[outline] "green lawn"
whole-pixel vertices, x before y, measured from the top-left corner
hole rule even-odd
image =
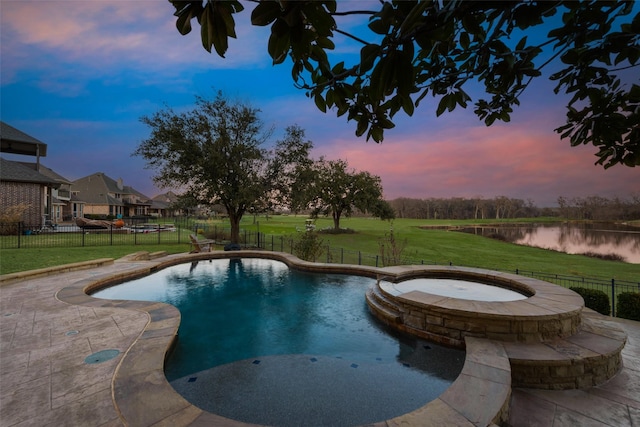
[[[396,239],[408,241],[403,255],[415,262],[460,265],[502,270],[513,270],[517,269],[550,273],[638,281],[640,277],[640,265],[601,260],[579,255],[571,255],[559,252],[513,244],[470,234],[435,228],[453,225],[496,224],[497,220],[428,220],[398,219],[392,223]],[[379,243],[389,231],[391,226],[389,222],[366,218],[349,218],[341,220],[341,227],[353,229],[356,233],[335,235],[323,234],[321,238],[331,247],[344,248],[374,255],[379,253]],[[258,219],[258,224],[254,224],[252,218],[245,218],[243,228],[250,230],[258,229],[266,234],[287,235],[304,226],[304,217],[284,216],[275,216],[267,220],[263,217]],[[524,219],[501,220],[500,223],[557,222],[557,219],[542,218]],[[328,218],[321,218],[316,221],[317,229],[332,227],[332,220]]]
[[[522,246],[464,233],[428,227],[497,223],[495,220],[471,221],[398,219],[392,222],[396,238],[408,242],[403,256],[414,262],[461,265],[501,270],[521,270],[622,280],[638,281],[640,277],[640,265],[601,260],[578,255],[570,255],[553,251]],[[95,246],[55,248],[6,249],[0,251],[0,273],[3,274],[99,258],[117,258],[133,252],[144,250],[152,252],[163,250],[172,253],[189,251],[189,244],[162,244]],[[321,239],[333,250],[357,251],[373,256],[379,253],[379,243],[390,230],[391,223],[370,218],[348,218],[341,221],[341,227],[353,229],[355,233],[338,235],[322,234]],[[258,230],[268,236],[296,236],[296,229],[304,229],[305,216],[271,216],[268,220],[263,216],[255,218],[248,216],[243,219],[242,228],[252,232]],[[317,230],[332,227],[332,219],[321,218],[316,221]],[[508,222],[548,222],[553,220],[545,218],[508,220]],[[224,221],[212,221],[209,225],[228,226]]]

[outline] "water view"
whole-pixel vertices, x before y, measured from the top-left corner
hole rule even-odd
[[[472,227],[463,228],[459,231],[505,240],[512,243],[554,250],[572,254],[579,254],[592,253],[604,256],[617,255],[623,258],[625,262],[640,264],[640,228],[622,224],[604,223],[557,223],[550,224],[508,225]]]

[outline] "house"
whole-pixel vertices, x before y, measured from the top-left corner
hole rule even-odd
[[[52,188],[51,197],[51,209],[48,217],[52,223],[59,223],[63,221],[69,221],[77,217],[83,217],[83,208],[84,202],[74,197],[72,200],[70,188],[72,182],[60,175],[53,170],[41,164],[39,166],[39,173],[54,180],[60,186]],[[37,165],[35,163],[19,162],[24,166],[36,170]]]
[[[162,217],[170,217],[179,216],[183,214],[183,210],[176,207],[180,196],[171,191],[168,192],[158,195],[152,198],[152,205],[149,212],[151,216]]]
[[[84,216],[91,215],[106,217],[122,217],[145,216],[149,216],[149,210],[152,204],[150,198],[131,187],[124,185],[122,178],[116,180],[100,172],[98,172],[83,178],[73,181],[70,189],[72,198],[76,198],[84,202],[83,210]]]
[[[21,211],[19,218],[25,225],[35,227],[44,225],[54,211],[54,191],[60,188],[61,182],[43,173],[44,168],[40,163],[40,157],[46,156],[47,145],[4,122],[0,122],[0,152],[10,154],[32,156],[36,157],[36,162],[32,164],[0,158],[0,212],[6,213],[13,209]]]

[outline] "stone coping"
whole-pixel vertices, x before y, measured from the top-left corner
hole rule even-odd
[[[411,267],[404,272],[399,272],[391,279],[378,280],[377,284],[365,297],[373,313],[394,328],[448,345],[463,347],[465,337],[472,336],[505,341],[536,343],[571,336],[579,330],[584,302],[581,296],[570,290],[541,280],[505,273],[475,268],[436,266]],[[416,286],[402,286],[403,281],[415,278],[459,279],[508,288],[529,296],[524,299],[509,301],[481,301],[431,294],[426,283]]]
[[[119,364],[113,379],[113,401],[125,425],[146,426],[247,426],[248,424],[232,420],[201,410],[187,401],[173,389],[165,377],[163,368],[166,358],[175,342],[180,321],[180,312],[171,305],[155,302],[104,300],[91,297],[87,294],[95,290],[148,274],[168,266],[200,260],[239,257],[272,259],[286,263],[289,267],[305,271],[348,274],[375,277],[392,272],[387,269],[347,265],[319,264],[302,261],[291,255],[280,253],[244,250],[235,252],[219,252],[171,255],[141,263],[139,267],[123,273],[106,274],[82,280],[60,290],[55,297],[70,304],[97,307],[113,307],[144,312],[149,315],[149,322],[144,330],[126,351]],[[506,420],[511,390],[511,371],[506,351],[501,343],[485,339],[468,337],[465,363],[461,374],[440,397],[415,411],[390,420],[374,423],[378,427],[408,425],[430,425],[436,422],[446,425],[473,426],[494,424]],[[131,262],[131,258],[116,262]],[[136,261],[145,257],[135,256]]]
[[[424,306],[456,313],[473,313],[488,318],[517,318],[521,320],[537,320],[543,318],[556,318],[560,316],[574,316],[579,314],[584,307],[584,301],[580,295],[570,290],[554,284],[533,278],[508,273],[475,268],[447,266],[411,266],[410,271],[396,274],[393,283],[400,283],[405,280],[416,278],[447,278],[468,280],[503,287],[514,290],[527,295],[528,299],[512,301],[500,301],[496,302],[467,300],[451,297],[429,294],[428,289],[403,292],[393,287],[381,287],[384,292],[390,296],[402,300],[411,301]]]
[[[465,279],[505,279],[512,283],[521,282],[521,288],[527,288],[534,294],[525,300],[497,302],[464,300],[431,294],[408,286],[404,292],[401,286],[392,286],[380,281],[366,293],[366,300],[372,313],[394,329],[447,345],[463,347],[469,337],[482,337],[502,342],[510,360],[513,386],[553,390],[583,389],[602,384],[614,376],[622,367],[622,350],[626,343],[626,334],[620,327],[595,311],[584,308],[582,297],[570,290],[542,281],[510,274],[462,268],[451,269],[434,266],[412,273],[418,277],[453,277]]]
[[[94,268],[114,263],[114,258],[103,258],[99,259],[86,261],[57,266],[47,267],[38,269],[19,272],[0,275],[0,286],[14,283],[25,280],[52,275],[58,273],[80,270]]]

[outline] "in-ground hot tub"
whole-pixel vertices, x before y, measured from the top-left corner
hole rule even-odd
[[[540,342],[574,335],[580,326],[583,303],[582,298],[570,290],[539,280],[506,273],[470,268],[432,266],[418,269],[388,277],[379,277],[377,283],[367,294],[367,302],[373,314],[393,328],[445,344],[464,347],[464,338],[468,336],[527,343]]]
[[[500,301],[514,301],[526,299],[529,296],[517,291],[498,286],[467,280],[440,278],[416,278],[396,283],[385,281],[381,281],[380,285],[391,292],[402,293],[415,290],[420,291],[426,291],[431,294],[446,297],[477,301],[495,302]]]

